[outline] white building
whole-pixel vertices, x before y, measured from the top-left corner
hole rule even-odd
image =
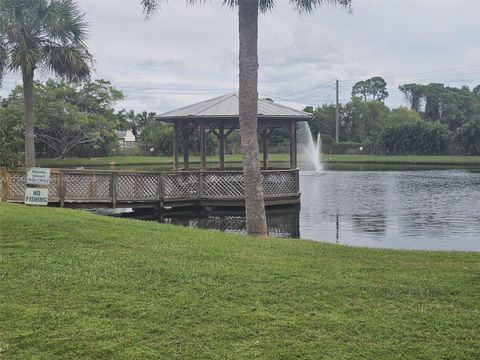
[[[119,145],[122,148],[131,148],[135,146],[136,142],[135,137],[131,129],[126,131],[117,131],[117,137]]]

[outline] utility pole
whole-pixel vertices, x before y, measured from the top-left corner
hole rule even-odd
[[[340,80],[336,79],[336,104],[335,123],[336,126],[335,131],[335,140],[337,144],[339,141],[339,81]]]

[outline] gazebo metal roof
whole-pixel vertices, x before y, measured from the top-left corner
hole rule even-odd
[[[165,121],[190,120],[195,119],[235,118],[238,119],[239,115],[239,94],[236,92],[217,97],[175,110],[161,114],[157,118],[158,120]],[[282,105],[266,99],[258,99],[258,117],[268,119],[286,119],[296,121],[304,121],[310,119],[311,115],[305,112]]]

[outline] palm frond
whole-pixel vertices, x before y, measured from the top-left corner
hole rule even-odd
[[[10,70],[15,71],[21,70],[25,73],[32,74],[35,69],[36,69],[38,61],[40,57],[40,51],[37,49],[28,47],[28,45],[24,43],[19,43],[21,44],[16,44],[10,48],[9,55],[10,61],[9,66]]]
[[[158,11],[160,4],[163,1],[161,0],[141,0],[141,4],[145,13],[147,17],[149,17],[156,13]]]
[[[2,36],[0,33],[0,84],[2,83],[3,77],[7,69],[7,66],[9,58],[8,54],[6,41]]]
[[[49,37],[65,44],[73,44],[84,45],[86,38],[86,30],[88,25],[85,19],[85,14],[81,13],[77,5],[71,0],[52,0],[46,5],[43,24],[45,33],[49,35]]]
[[[47,71],[51,71],[60,77],[68,81],[78,82],[85,81],[90,79],[90,70],[93,60],[91,54],[87,51],[85,47],[71,45],[67,46],[57,45],[48,45],[43,48],[42,53],[42,66]]]
[[[351,6],[352,0],[290,0],[290,2],[299,12],[304,13],[310,13],[315,9],[323,5],[339,6],[350,10]]]

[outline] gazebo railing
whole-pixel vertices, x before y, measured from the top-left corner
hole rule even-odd
[[[243,200],[245,191],[242,171],[182,171],[169,173],[104,171],[94,170],[52,170],[49,188],[49,203],[59,203],[61,207],[66,203],[105,203],[115,207],[122,204],[153,202],[170,202],[192,200]],[[298,196],[299,188],[298,169],[289,170],[268,170],[262,171],[265,199]],[[25,194],[25,171],[4,172],[1,176],[0,198],[4,201],[23,202]]]

